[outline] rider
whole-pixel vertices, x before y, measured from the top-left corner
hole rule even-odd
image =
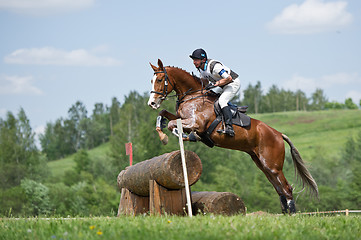
[[[195,50],[189,57],[193,59],[193,63],[200,73],[201,78],[208,79],[215,87],[219,87],[221,88],[219,100],[219,104],[222,110],[223,115],[225,120],[226,127],[224,133],[230,136],[234,136],[235,135],[232,124],[232,114],[228,103],[236,94],[240,88],[240,81],[237,74],[227,67],[220,62],[212,59],[208,59],[205,50],[200,48]]]

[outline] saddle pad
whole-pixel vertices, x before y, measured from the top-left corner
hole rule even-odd
[[[251,122],[251,118],[248,116],[240,112],[236,106],[235,108],[232,104],[231,106],[232,118],[232,123],[239,126],[243,127],[247,127],[250,126]],[[217,118],[219,116],[223,116],[218,100],[217,100],[214,105],[214,110],[216,114]]]

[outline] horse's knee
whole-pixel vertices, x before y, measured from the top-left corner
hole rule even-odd
[[[177,127],[176,121],[174,120],[170,121],[169,121],[168,125],[168,129],[171,131],[173,131],[173,129]]]

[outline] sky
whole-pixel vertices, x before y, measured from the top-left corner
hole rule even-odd
[[[151,80],[153,72],[148,62],[156,65],[159,58],[166,65],[181,67],[189,72],[197,73],[189,56],[197,48],[206,49],[209,58],[219,60],[238,74],[241,80],[241,93],[250,84],[254,85],[260,80],[264,94],[273,85],[290,91],[303,90],[309,98],[320,87],[329,101],[344,102],[346,98],[352,98],[355,104],[359,104],[361,97],[361,0],[267,0],[201,1],[187,0],[183,1],[63,0],[0,0],[0,118],[5,119],[8,111],[17,114],[20,108],[24,109],[32,127],[38,134],[43,132],[47,122],[52,122],[61,117],[66,118],[68,109],[78,100],[84,103],[90,116],[95,103],[103,103],[109,106],[114,96],[121,102],[133,89],[141,94],[151,91]]]

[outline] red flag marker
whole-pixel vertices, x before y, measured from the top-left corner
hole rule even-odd
[[[125,145],[126,151],[126,155],[129,155],[129,158],[130,166],[132,166],[133,155],[132,152],[132,143],[126,143]]]

